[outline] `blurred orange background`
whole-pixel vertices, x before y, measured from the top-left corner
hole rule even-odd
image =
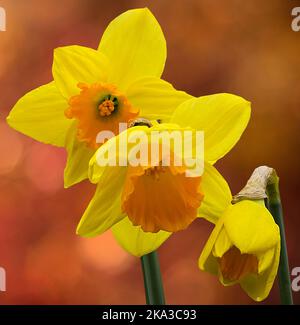
[[[265,164],[275,167],[280,177],[291,269],[300,265],[299,241],[299,181],[300,59],[300,34],[291,30],[291,9],[300,4],[296,1],[269,0],[265,1],[156,0],[152,1],[118,0],[58,0],[1,0],[0,4],[7,12],[7,32],[0,32],[0,244],[0,266],[6,268],[7,292],[0,292],[0,304],[144,304],[144,297],[142,276],[139,260],[129,255],[118,246],[110,232],[93,239],[83,239],[75,235],[76,226],[94,191],[92,184],[84,182],[67,190],[63,189],[63,170],[66,156],[64,150],[40,144],[10,129],[4,121],[15,102],[26,92],[50,81],[53,49],[59,46],[76,44],[96,48],[106,26],[115,17],[128,9],[147,6],[153,12],[163,29],[168,45],[168,57],[163,77],[176,87],[197,96],[221,92],[239,94],[252,102],[252,119],[240,142],[217,166],[228,181],[234,194],[242,188],[255,167]],[[159,250],[167,300],[168,304],[254,304],[238,286],[223,288],[214,276],[198,271],[197,260],[212,227],[206,220],[197,220],[186,230],[173,235]],[[276,282],[265,304],[280,303]],[[294,292],[295,303],[300,303],[300,292]]]

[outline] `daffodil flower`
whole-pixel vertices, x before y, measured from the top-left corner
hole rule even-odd
[[[86,178],[87,178],[88,163],[98,146],[96,139],[99,131],[106,130],[118,133],[119,123],[127,123],[140,115],[152,119],[167,119],[176,106],[185,100],[191,97],[185,93],[177,91],[168,83],[159,78],[163,71],[166,58],[166,42],[160,26],[150,11],[146,9],[140,9],[130,10],[120,15],[109,24],[102,37],[98,50],[80,46],[69,46],[58,48],[54,51],[53,74],[53,81],[30,92],[20,99],[10,113],[7,119],[8,124],[15,129],[39,141],[61,147],[66,147],[68,154],[68,158],[64,177],[66,188]]]
[[[170,124],[157,124],[151,127],[143,126],[131,128],[124,132],[130,133],[138,128],[149,133],[156,130],[182,130],[190,129],[204,131],[205,166],[203,175],[195,177],[186,177],[184,165],[181,169],[171,165],[160,168],[154,167],[150,164],[146,166],[100,166],[97,162],[98,155],[108,151],[122,133],[118,137],[111,139],[101,146],[90,161],[89,176],[91,182],[98,183],[96,191],[77,228],[77,234],[87,237],[99,235],[111,227],[116,238],[123,248],[135,256],[142,256],[156,249],[169,237],[171,233],[186,228],[203,211],[214,213],[215,202],[218,198],[215,191],[224,181],[212,164],[225,155],[236,144],[248,123],[250,115],[250,103],[239,96],[228,94],[217,94],[188,100],[177,107],[170,120]]]
[[[220,282],[225,286],[232,285],[239,283],[243,290],[253,299],[257,301],[262,301],[267,297],[273,285],[277,272],[280,255],[280,234],[279,229],[272,216],[265,207],[263,201],[256,201],[244,200],[232,205],[231,202],[232,198],[230,190],[225,180],[215,189],[216,198],[214,208],[210,210],[205,207],[200,211],[200,215],[210,221],[216,223],[215,227],[210,236],[199,258],[199,268],[212,274],[218,276]]]

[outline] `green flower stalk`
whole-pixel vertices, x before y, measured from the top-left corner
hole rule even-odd
[[[290,273],[289,268],[288,255],[286,241],[283,213],[280,196],[279,185],[279,178],[277,175],[275,170],[273,169],[270,177],[267,184],[266,191],[268,197],[267,202],[268,208],[272,215],[275,221],[278,225],[280,229],[281,243],[281,247],[280,260],[278,272],[278,278],[280,293],[281,304],[286,305],[293,305],[293,300],[291,288]]]
[[[162,280],[159,263],[157,252],[155,251],[141,257],[142,268],[143,272],[146,300],[147,305],[165,305],[165,300]]]

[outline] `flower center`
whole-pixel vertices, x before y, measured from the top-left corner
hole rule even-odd
[[[139,115],[139,110],[133,107],[129,102],[125,95],[118,91],[115,85],[104,83],[96,83],[89,85],[90,84],[79,83],[80,93],[70,98],[68,108],[65,112],[65,116],[70,119],[74,118],[78,121],[77,126],[78,131],[77,136],[78,140],[86,143],[90,147],[95,149],[101,145],[96,142],[98,133],[102,131],[111,131],[117,136],[119,129],[119,123],[128,123]]]
[[[233,246],[221,257],[219,261],[220,269],[224,278],[225,279],[231,281],[237,281],[241,279],[250,274],[258,274],[258,260],[256,256],[251,254],[242,254],[239,249]]]
[[[151,167],[145,170],[145,175],[148,176],[152,177],[154,180],[159,181],[160,179],[160,174],[163,173],[167,172],[167,168],[163,166],[153,166],[155,167]]]
[[[115,109],[114,102],[111,100],[107,100],[106,98],[98,107],[99,111],[101,116],[108,116],[112,114],[112,113]]]

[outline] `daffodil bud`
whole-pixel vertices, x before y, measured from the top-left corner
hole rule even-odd
[[[231,205],[227,195],[220,195],[219,202],[223,202],[223,207],[218,208],[219,215],[214,216],[204,215],[207,219],[217,220],[216,225],[205,246],[199,259],[199,268],[217,276],[223,285],[231,285],[239,283],[245,292],[253,299],[257,301],[261,301],[267,297],[273,285],[277,272],[280,255],[280,231],[272,216],[264,204],[264,200],[267,196],[266,192],[269,184],[277,177],[274,169],[264,166],[260,166],[254,170],[245,187],[236,195],[232,198]],[[228,187],[227,183],[219,183],[223,186],[219,188],[218,193],[223,193],[228,192]]]
[[[231,285],[239,283],[245,292],[253,299],[257,301],[261,301],[267,297],[272,287],[277,271],[280,253],[280,238],[279,229],[268,210],[263,206],[255,202],[248,200],[243,200],[234,205],[230,205],[219,220],[207,242],[199,259],[199,266],[201,270],[207,271],[219,277],[220,282],[224,285]]]

